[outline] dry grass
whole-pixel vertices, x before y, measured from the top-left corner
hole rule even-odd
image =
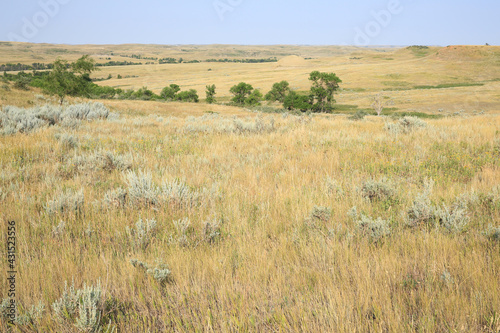
[[[100,284],[103,296],[96,309],[101,313],[100,328],[114,327],[120,332],[166,331],[267,332],[500,332],[500,241],[483,233],[491,225],[498,228],[500,219],[500,118],[494,114],[495,103],[487,115],[446,117],[438,120],[426,120],[427,126],[396,135],[385,129],[389,118],[368,116],[359,122],[337,115],[263,115],[224,105],[130,101],[104,101],[108,106],[121,115],[119,119],[84,122],[74,131],[55,126],[29,133],[0,137],[0,221],[17,221],[17,302],[22,312],[41,301],[46,306],[41,319],[34,318],[31,324],[14,327],[11,331],[72,332],[78,330],[72,321],[59,322],[51,305],[62,297],[66,281],[79,289]],[[417,103],[435,108],[478,88],[477,98],[488,103],[498,82],[479,87],[463,87],[443,90],[412,90],[404,93]],[[435,182],[429,197],[433,209],[449,212],[448,221],[468,222],[462,230],[446,228],[439,219],[408,224],[408,213],[431,179]],[[308,68],[256,72],[245,81],[262,80],[262,86],[288,77],[306,81]],[[34,97],[35,91],[21,92],[13,89],[0,94],[3,103],[24,106],[46,102]],[[48,202],[82,190],[84,197],[77,210],[48,210]],[[383,182],[391,195],[367,196],[363,187],[370,181]],[[342,92],[337,101],[369,100],[369,93]],[[241,79],[260,65],[220,64],[221,68],[241,70]],[[0,243],[6,244],[7,226],[2,222]],[[466,219],[452,214],[465,204]],[[111,158],[95,165],[96,153]],[[66,132],[75,144],[68,145],[61,139]],[[346,85],[363,87],[362,83],[347,79]],[[0,296],[6,295],[6,283],[0,284]],[[323,67],[337,71],[335,65],[325,62]],[[0,317],[0,330],[6,331],[5,320]],[[372,66],[371,77],[383,73]],[[127,160],[121,169],[113,161]],[[148,200],[139,200],[140,193],[147,193]],[[382,233],[376,225],[386,220]]]
[[[54,136],[62,130],[56,126],[28,135],[9,136],[0,138],[1,188],[5,194],[0,219],[18,222],[18,300],[25,308],[42,301],[47,307],[42,319],[33,325],[40,331],[74,330],[71,324],[57,324],[50,305],[61,296],[65,282],[74,280],[77,289],[100,280],[108,302],[102,306],[104,327],[109,323],[120,331],[382,331],[421,331],[425,332],[472,331],[496,332],[499,324],[499,244],[481,235],[488,225],[500,218],[499,199],[471,201],[469,209],[470,222],[464,233],[451,233],[438,226],[405,228],[404,217],[427,177],[435,180],[432,202],[449,205],[460,195],[473,192],[485,199],[500,180],[498,153],[493,143],[498,136],[499,118],[492,116],[431,120],[426,128],[396,137],[384,129],[384,121],[372,116],[359,123],[335,116],[298,117],[264,116],[264,122],[274,117],[275,131],[249,134],[189,131],[189,125],[218,126],[228,115],[196,117],[180,118],[161,108],[149,112],[137,104],[143,115],[124,115],[121,120],[88,123],[71,133],[79,142],[78,147],[63,147]],[[179,179],[198,192],[217,187],[197,206],[173,206],[169,204],[109,206],[103,202],[106,193],[119,187],[127,189],[125,174],[115,168],[86,172],[71,165],[72,156],[87,156],[99,149],[133,156],[132,172],[143,170],[151,174],[153,184]],[[390,235],[373,242],[359,231],[347,212],[354,206],[365,215],[390,221]],[[43,208],[49,201],[65,192],[65,188],[84,191],[84,210],[51,214]],[[394,193],[388,200],[364,200],[361,187],[366,180],[387,177],[394,185]],[[137,247],[126,228],[134,229],[139,218],[157,220],[156,232],[146,248]],[[167,264],[174,280],[162,284],[130,263],[133,258],[153,266],[157,260]],[[220,221],[220,234],[211,242],[206,242],[204,222],[215,219]],[[308,219],[315,206],[330,208],[332,217]],[[188,217],[190,225],[182,231],[175,221]],[[0,240],[5,243],[6,231],[4,223]],[[65,220],[65,229],[53,229]]]

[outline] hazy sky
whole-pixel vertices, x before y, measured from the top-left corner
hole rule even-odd
[[[40,43],[95,44],[145,43],[162,44],[266,44],[381,45],[418,45],[485,44],[500,45],[500,0],[468,0],[308,0],[144,0],[140,1],[122,0],[5,0],[0,13],[0,41],[26,41]]]

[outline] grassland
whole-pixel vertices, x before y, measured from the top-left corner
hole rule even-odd
[[[127,86],[158,88],[173,82],[200,89],[214,82],[223,98],[233,82],[245,81],[263,89],[284,78],[299,90],[307,90],[307,74],[312,69],[335,71],[344,81],[343,90],[336,98],[345,113],[370,106],[373,94],[381,92],[398,112],[417,111],[443,115],[441,119],[410,119],[408,124],[390,116],[368,116],[356,122],[343,115],[316,115],[265,114],[226,105],[109,100],[103,102],[114,114],[106,119],[43,127],[32,132],[0,136],[0,221],[17,221],[17,302],[25,323],[12,327],[11,331],[74,332],[83,327],[122,332],[242,332],[500,332],[500,130],[497,59],[484,56],[458,63],[452,62],[450,52],[432,48],[428,56],[408,50],[385,49],[384,59],[374,57],[382,50],[353,50],[325,58],[330,48],[317,48],[318,58],[305,61],[307,66],[272,67],[281,64],[188,64],[146,66],[129,66],[106,70],[139,75],[140,82],[120,80]],[[98,326],[78,324],[78,318],[93,318],[69,292],[65,303],[76,305],[76,312],[59,313],[57,303],[65,292],[65,283],[83,291],[84,285],[97,287],[90,308],[96,310]],[[36,107],[51,101],[37,92],[0,89],[2,105]],[[408,87],[469,82],[485,85],[385,91],[383,81],[409,81]],[[262,49],[296,53],[302,48],[275,46]],[[7,224],[1,223],[0,243],[7,243]],[[258,51],[254,57],[275,56],[276,52]],[[1,283],[0,298],[5,298],[9,287]],[[7,331],[6,320],[2,317],[1,331]],[[40,301],[45,311],[35,311]]]

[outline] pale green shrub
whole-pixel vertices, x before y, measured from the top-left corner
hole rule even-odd
[[[164,285],[167,283],[172,283],[173,281],[172,274],[168,266],[162,263],[158,263],[154,266],[149,265],[136,259],[131,259],[131,263],[133,266],[142,270],[147,274],[153,277],[160,285]]]
[[[125,180],[128,186],[127,191],[129,198],[134,204],[138,203],[148,205],[157,205],[159,202],[159,190],[157,186],[153,183],[151,174],[147,172],[140,171],[136,175],[136,173],[132,171],[127,171],[124,175]]]
[[[25,310],[21,315],[21,313],[17,315],[16,320],[15,322],[19,325],[24,326],[29,326],[33,327],[39,324],[40,320],[43,318],[43,314],[45,310],[45,305],[40,301],[37,306],[33,305],[27,310]]]
[[[380,218],[374,219],[368,216],[361,214],[359,219],[356,224],[357,228],[361,235],[367,236],[372,240],[376,242],[382,238],[388,236],[391,232],[390,227],[388,221],[384,220]]]
[[[155,219],[144,219],[140,218],[138,222],[135,224],[135,228],[131,229],[127,227],[126,230],[134,245],[145,250],[157,232],[157,223]]]
[[[369,179],[362,183],[361,192],[362,196],[370,200],[370,201],[387,199],[392,197],[395,195],[396,191],[393,184],[385,178],[379,180]]]
[[[47,213],[51,214],[60,213],[66,213],[70,212],[79,213],[83,210],[84,206],[84,196],[83,189],[76,193],[70,189],[62,193],[47,203],[45,208]]]
[[[65,288],[62,296],[52,304],[56,320],[61,323],[71,323],[82,332],[94,332],[99,329],[101,316],[102,313],[101,308],[103,303],[102,296],[102,291],[100,283],[99,281],[96,286],[87,286],[85,283],[83,289],[74,290],[74,282],[68,290],[67,282],[65,282]]]
[[[483,235],[489,239],[489,240],[496,241],[500,241],[500,227],[493,227],[492,223],[491,225],[490,223],[488,227],[484,232],[483,230]]]

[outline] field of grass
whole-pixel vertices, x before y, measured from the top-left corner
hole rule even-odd
[[[391,68],[388,60],[372,59],[365,64],[341,64],[352,54],[362,58],[376,51],[362,50],[334,57],[311,60],[311,67],[272,69],[273,64],[196,64],[160,65],[170,69],[161,75],[154,71],[149,79],[160,87],[161,76],[190,88],[215,83],[222,88],[242,80],[264,88],[279,80],[289,79],[292,87],[306,91],[309,69],[336,71],[350,89],[336,96],[341,114],[369,108],[372,95],[387,87],[381,81],[408,81],[413,86],[451,83],[449,77],[463,75],[484,86],[456,86],[447,88],[381,92],[393,101],[384,117],[368,116],[358,122],[338,114],[295,115],[286,113],[266,113],[218,104],[105,100],[102,105],[41,107],[54,101],[34,90],[28,92],[1,88],[0,146],[0,243],[7,244],[7,220],[16,222],[16,293],[18,320],[11,332],[194,332],[500,332],[500,118],[498,114],[498,67],[476,73],[477,62],[462,70],[441,60],[426,60],[422,53],[391,51],[390,59],[402,53],[409,59],[403,67]],[[6,247],[2,245],[0,303],[8,295]],[[472,107],[454,114],[471,98],[486,110],[484,114],[474,113]],[[0,331],[7,331],[6,302],[0,306]],[[70,115],[84,108],[101,112],[81,119]],[[144,66],[116,68],[145,77]],[[37,114],[47,124],[34,122],[30,115]],[[34,108],[26,112],[5,105]],[[87,102],[80,99],[69,99],[69,104]],[[5,128],[10,120],[18,127]]]

